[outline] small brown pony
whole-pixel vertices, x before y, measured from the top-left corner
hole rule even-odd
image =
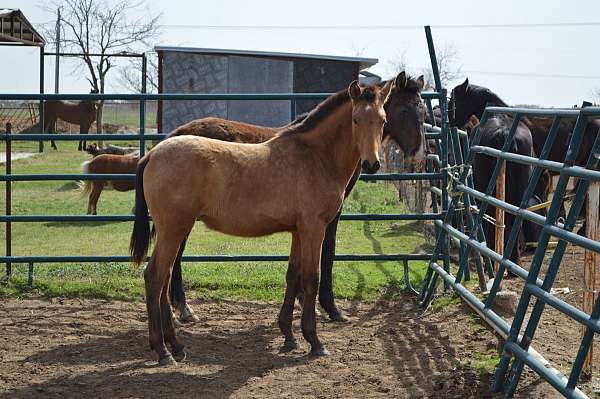
[[[73,101],[53,100],[44,102],[44,133],[56,133],[55,128],[56,123],[59,119],[72,124],[80,126],[80,134],[87,134],[91,126],[96,119],[97,110],[95,101],[86,100],[74,102]],[[86,141],[79,141],[78,150],[80,151],[84,150],[86,146]],[[55,142],[51,139],[51,145],[53,149],[57,149]],[[89,93],[96,93],[94,90]]]
[[[298,347],[292,331],[292,313],[297,291],[302,287],[304,298],[301,323],[303,336],[311,345],[311,355],[324,355],[328,353],[318,338],[316,329],[315,308],[321,251],[326,226],[337,214],[343,201],[346,187],[361,159],[363,171],[374,174],[380,167],[379,154],[386,114],[383,106],[393,86],[392,80],[383,87],[360,87],[355,80],[348,89],[337,93],[320,104],[302,122],[292,125],[272,139],[260,144],[243,144],[220,141],[194,136],[178,136],[162,141],[139,161],[136,179],[135,221],[130,244],[133,262],[140,264],[146,257],[151,235],[147,211],[152,214],[157,239],[152,256],[144,272],[150,347],[157,352],[160,365],[172,364],[185,357],[184,347],[177,339],[169,301],[169,283],[172,268],[180,246],[198,217],[210,228],[227,234],[248,237],[262,236],[285,231],[292,232],[292,244],[286,280],[287,284],[284,301],[279,316],[279,325],[285,339],[283,349],[288,350]],[[165,345],[165,339],[171,345],[172,355]]]
[[[100,154],[89,161],[83,162],[82,167],[83,173],[102,174],[134,174],[139,160],[139,156],[127,155]],[[135,189],[135,183],[132,181],[93,181],[88,180],[80,184],[83,195],[88,195],[88,203],[87,214],[97,215],[97,203],[102,192],[105,186],[109,184],[116,190],[121,192],[128,191]]]

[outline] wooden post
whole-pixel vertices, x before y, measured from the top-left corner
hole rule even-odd
[[[592,310],[596,295],[596,271],[600,261],[600,256],[593,251],[585,250],[584,265],[583,311],[589,314]],[[596,241],[600,241],[600,221],[599,217],[600,197],[600,182],[590,182],[586,203],[587,208],[586,217],[586,237]],[[592,375],[593,357],[593,340],[583,364],[582,372],[582,376],[589,379]]]
[[[495,230],[495,250],[498,254],[503,255],[504,251],[504,244],[505,216],[503,209],[496,207],[496,213],[495,217],[496,221]],[[496,197],[498,200],[505,201],[505,185],[506,163],[505,161],[502,161],[500,172],[496,184]],[[494,262],[494,272],[496,273],[499,268],[499,264]]]

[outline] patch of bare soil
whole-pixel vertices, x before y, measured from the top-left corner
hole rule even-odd
[[[583,333],[583,327],[578,322],[551,307],[546,305],[531,345],[568,378],[570,371],[580,345]],[[583,293],[585,288],[583,275],[584,259],[584,249],[569,245],[566,250],[553,286],[555,296],[582,310]],[[592,379],[580,381],[578,385],[584,392],[591,396],[600,392],[600,355],[596,349],[594,358]],[[516,292],[519,299],[525,283],[518,278],[514,277],[506,281],[504,287]],[[544,279],[547,267],[555,251],[550,249],[546,254],[540,274],[540,279]],[[521,265],[528,270],[531,264],[532,255],[521,259]],[[535,302],[534,298],[529,305],[529,311],[520,333],[523,333],[531,311]],[[600,281],[597,281],[596,290],[600,289]],[[509,324],[513,318],[508,318]]]
[[[277,304],[196,301],[193,306],[201,320],[180,330],[179,334],[187,347],[188,358],[177,366],[158,367],[153,353],[148,348],[145,305],[139,303],[81,300],[4,299],[0,309],[0,398],[116,397],[121,398],[185,396],[215,398],[278,398],[282,397],[355,398],[493,398],[489,390],[492,375],[471,369],[467,360],[473,352],[484,352],[498,345],[493,334],[478,324],[468,311],[461,307],[423,314],[408,295],[401,302],[372,305],[341,304],[352,316],[351,323],[339,324],[320,319],[318,329],[331,354],[328,358],[307,357],[308,345],[301,340],[302,348],[290,353],[278,353],[282,340],[275,321],[279,308]],[[553,397],[555,393],[549,386],[534,379],[520,384],[518,397],[527,398]],[[299,330],[297,317],[293,325]]]

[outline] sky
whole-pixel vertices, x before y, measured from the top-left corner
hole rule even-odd
[[[489,87],[510,104],[533,104],[543,106],[569,107],[587,100],[594,100],[593,91],[600,88],[600,50],[597,40],[600,35],[600,1],[527,1],[505,0],[501,2],[473,1],[406,1],[306,0],[294,2],[279,0],[182,0],[172,1],[148,0],[143,3],[143,12],[161,13],[162,32],[154,44],[337,55],[376,58],[380,61],[369,70],[384,77],[392,77],[395,66],[401,58],[407,63],[409,73],[420,74],[424,68],[430,68],[427,46],[423,26],[431,24],[435,46],[455,48],[457,55],[455,65],[462,70],[451,86],[460,83],[467,77],[471,83]],[[0,46],[0,93],[34,93],[38,91],[38,50],[34,48],[17,48]],[[89,87],[85,75],[74,68],[73,61],[62,61],[61,66],[60,93],[88,93]],[[37,26],[54,20],[54,15],[42,10],[38,0],[4,0],[3,7],[21,9],[30,22]],[[107,92],[127,92],[120,82],[118,70],[109,72]],[[54,59],[46,57],[46,92],[54,92]]]

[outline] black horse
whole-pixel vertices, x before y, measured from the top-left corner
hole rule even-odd
[[[486,106],[509,106],[489,89],[480,86],[470,85],[467,78],[464,83],[454,88],[449,104],[449,119],[452,126],[464,126],[473,115],[480,119]],[[513,205],[520,206],[523,194],[526,190],[532,170],[530,166],[507,161],[506,166],[505,201]],[[498,149],[502,148],[515,118],[505,115],[493,115],[484,124],[479,126],[481,136],[480,145]],[[513,139],[510,143],[508,152],[535,157],[536,153],[532,132],[530,128],[531,122],[524,117],[519,123]],[[490,180],[496,162],[495,158],[482,154],[475,154],[473,161],[474,188],[479,191],[484,192]],[[524,220],[518,244],[514,246],[509,258],[514,262],[518,263],[526,242],[537,241],[541,231],[539,227],[533,223]],[[546,201],[550,179],[548,173],[543,173],[536,186],[533,197],[527,200],[530,205]],[[495,242],[495,226],[486,221],[482,223],[488,247],[493,247]],[[515,218],[511,213],[506,213],[505,218],[506,232],[504,239],[506,245]],[[488,205],[486,213],[495,219],[495,207]]]
[[[396,85],[392,91],[385,105],[387,122],[384,128],[383,136],[395,141],[402,148],[407,160],[411,159],[415,160],[422,159],[425,153],[425,140],[423,124],[426,108],[422,101],[420,94],[424,84],[423,76],[414,79],[401,72],[396,79]],[[276,135],[279,129],[261,128],[240,123],[220,120],[216,118],[207,118],[194,121],[175,129],[168,137],[185,134],[194,134],[198,131],[208,132],[211,138],[229,141],[258,142],[266,140]],[[336,307],[332,284],[332,269],[335,253],[337,227],[341,214],[341,210],[327,227],[322,247],[321,264],[321,273],[319,289],[319,303],[328,314],[331,320],[338,321],[347,321],[346,315]],[[185,246],[185,240],[181,245],[172,271],[171,288],[171,303],[181,311],[180,320],[185,321],[191,321],[197,319],[187,304],[183,287],[181,267],[181,259]],[[346,198],[358,180],[360,172],[359,164],[345,191]],[[257,130],[251,137],[247,137],[250,130]],[[196,129],[193,127],[201,125],[203,129]]]
[[[455,87],[452,93],[452,97],[449,103],[451,124],[461,126],[468,120],[471,115],[481,118],[487,104],[488,105],[507,106],[505,102],[501,100],[499,96],[488,88],[470,84],[467,78],[463,83]],[[561,119],[556,138],[549,152],[548,159],[557,162],[563,162],[567,153],[570,140],[576,121],[575,117],[566,117]],[[530,131],[532,138],[534,153],[540,154],[553,121],[552,117],[530,117],[521,119]],[[580,148],[575,161],[575,165],[584,166],[590,154],[596,135],[600,128],[600,119],[589,119],[587,123]],[[586,208],[582,207],[580,217],[585,218]],[[584,235],[585,225],[579,231]]]

